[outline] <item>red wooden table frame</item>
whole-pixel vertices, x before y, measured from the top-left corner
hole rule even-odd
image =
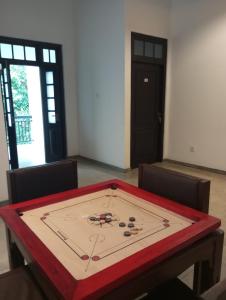
[[[19,243],[23,252],[28,253],[30,261],[34,263],[48,279],[59,293],[60,298],[69,300],[74,299],[98,299],[109,293],[113,290],[137,278],[163,261],[188,248],[196,242],[204,238],[217,229],[220,225],[220,220],[216,218],[176,203],[123,182],[119,180],[111,180],[105,182],[40,198],[12,205],[5,206],[0,209],[0,214],[10,232]],[[76,280],[65,268],[19,217],[19,213],[36,208],[94,192],[111,187],[113,185],[133,195],[146,200],[195,221],[193,225],[186,228],[150,246],[95,274],[83,280]]]

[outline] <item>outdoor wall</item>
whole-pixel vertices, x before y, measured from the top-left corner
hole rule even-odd
[[[65,93],[66,120],[68,155],[73,155],[78,154],[77,119],[76,94],[76,65],[75,56],[76,52],[74,16],[74,7],[73,0],[38,0],[4,0],[1,1],[0,18],[0,35],[25,39],[62,44],[63,48],[64,81]]]
[[[124,0],[125,6],[125,78],[125,129],[125,164],[126,168],[130,168],[130,122],[131,100],[131,32],[135,32],[168,39],[169,37],[170,13],[170,0],[138,0]],[[169,79],[170,79],[168,74],[170,61],[170,55],[168,55],[167,80],[166,91],[165,116],[164,153],[167,146],[168,130],[169,88]]]
[[[0,155],[1,159],[0,164],[0,201],[9,199],[8,198],[7,186],[6,175],[6,170],[8,170],[9,166],[8,161],[8,157],[6,140],[5,129],[4,118],[3,111],[3,107],[1,95],[1,90],[0,92]]]
[[[170,115],[169,145],[166,157],[175,160],[194,164],[224,170],[226,170],[226,140],[225,136],[226,128],[226,61],[225,57],[226,41],[226,0],[220,0],[215,1],[209,0],[173,0],[172,3],[171,33],[172,39],[172,77]]]
[[[76,27],[78,36],[77,42],[78,50],[78,68],[77,72],[78,76],[78,99],[79,121],[79,135],[80,155],[99,161],[122,168],[125,168],[124,157],[124,129],[125,125],[124,114],[124,23],[124,8],[122,0],[97,0],[93,1],[87,0],[80,0],[78,3],[78,22]]]

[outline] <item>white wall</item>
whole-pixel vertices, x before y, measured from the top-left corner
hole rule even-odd
[[[125,167],[128,168],[130,167],[130,122],[131,100],[131,32],[135,32],[168,39],[169,35],[170,19],[170,14],[171,0],[138,0],[125,0],[125,157]],[[165,116],[165,126],[164,145],[166,144],[165,142],[168,136],[168,104],[169,100],[168,93],[168,85],[169,77],[167,73],[166,99]],[[168,55],[168,64],[170,59]]]
[[[76,66],[75,55],[76,51],[75,38],[75,28],[73,0],[19,0],[1,0],[0,19],[0,35],[5,36],[21,38],[47,42],[58,43],[63,45],[64,84],[65,90],[66,121],[67,133],[68,155],[74,155],[78,153],[77,128],[76,86],[76,80],[75,76],[76,72]]]
[[[1,95],[1,90],[0,92],[0,155],[1,159],[0,174],[0,201],[3,200],[7,200],[8,198],[7,186],[6,175],[6,170],[8,170],[9,166],[8,161],[8,157],[6,140],[5,129],[4,117],[3,112],[3,107]]]
[[[126,169],[130,166],[130,115],[131,63],[131,31],[169,39],[167,75],[164,147],[164,157],[195,164],[226,170],[226,141],[225,137],[226,125],[225,113],[226,109],[226,62],[225,58],[226,40],[226,4],[225,0],[129,0],[64,0],[37,0],[3,0],[1,4],[0,17],[0,35],[58,43],[63,45],[68,151],[68,155],[79,154]],[[78,143],[76,92],[79,98],[79,150]],[[78,78],[78,92],[76,88],[76,70]],[[194,152],[189,151],[194,146]]]
[[[226,0],[220,0],[214,1],[210,0],[172,0],[172,25],[171,29],[172,41],[172,77],[170,115],[169,145],[166,157],[176,160],[195,164],[208,167],[226,170],[226,140],[225,136],[226,130],[226,58],[225,54],[226,46]],[[194,147],[194,152],[191,152],[191,147]]]
[[[124,168],[124,109],[124,8],[122,0],[97,0],[93,1],[87,0],[80,0],[78,3],[78,21],[77,25],[78,31],[78,83],[79,135],[80,155],[119,167]]]

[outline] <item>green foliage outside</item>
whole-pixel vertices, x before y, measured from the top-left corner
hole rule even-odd
[[[29,104],[27,88],[27,80],[25,66],[13,65],[11,65],[10,68],[11,81],[13,100],[14,110],[15,116],[20,116],[29,115]]]
[[[16,117],[22,117],[29,116],[29,109],[28,88],[27,83],[26,66],[16,65],[10,65],[10,73],[12,92],[13,105],[14,109],[15,122],[16,136],[17,144],[28,144],[32,142],[31,135],[31,119],[25,118],[20,119]]]

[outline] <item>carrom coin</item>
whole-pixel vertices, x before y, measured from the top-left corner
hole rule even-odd
[[[130,228],[134,227],[134,223],[128,223],[128,227]]]
[[[88,255],[85,255],[81,256],[81,259],[84,260],[88,260],[89,258],[89,256]]]
[[[111,216],[107,215],[105,219],[106,222],[111,222],[112,220]]]
[[[105,214],[101,214],[100,217],[101,220],[105,220],[106,216]]]
[[[92,259],[93,261],[97,261],[101,259],[100,258],[99,256],[93,256]]]
[[[132,227],[131,231],[135,232],[140,230],[137,228],[133,228]]]
[[[131,236],[131,232],[127,231],[125,231],[124,234],[124,236],[128,236],[126,237]]]
[[[120,222],[119,225],[119,227],[125,227],[126,225],[126,223],[122,222]]]

